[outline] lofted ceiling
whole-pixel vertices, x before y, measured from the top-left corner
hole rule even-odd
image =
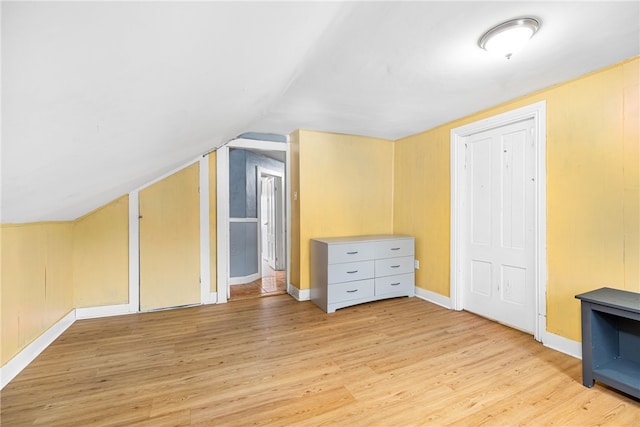
[[[504,2],[462,1],[232,2],[208,1],[190,2],[2,2],[2,102],[1,223],[74,219],[247,132],[286,134],[300,128],[394,139],[414,134],[517,97],[602,68],[640,54],[640,1]],[[493,58],[476,45],[483,31],[505,20],[530,14],[543,20],[541,29],[524,50],[509,60]]]

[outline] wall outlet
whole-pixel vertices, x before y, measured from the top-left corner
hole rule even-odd
[[[415,269],[419,269],[420,268],[419,264],[419,260],[414,260],[414,267]]]

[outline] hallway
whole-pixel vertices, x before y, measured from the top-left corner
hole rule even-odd
[[[262,266],[262,278],[246,284],[230,285],[230,300],[234,301],[275,295],[286,294],[286,271],[274,271],[267,263],[263,261]]]

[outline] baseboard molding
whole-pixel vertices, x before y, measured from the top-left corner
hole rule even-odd
[[[581,353],[582,351],[581,343],[555,334],[544,331],[542,335],[542,344],[547,347],[576,358],[581,359],[582,357]],[[416,287],[415,290],[415,296],[448,309],[452,309],[450,298],[443,296],[439,294]]]
[[[202,304],[213,304],[217,303],[217,292],[209,292],[205,297],[203,301],[202,300]]]
[[[74,309],[47,330],[0,368],[0,391],[25,368],[43,351],[68,328],[76,321],[76,311]]]
[[[310,289],[306,289],[302,290],[298,289],[295,285],[289,284],[287,286],[287,293],[289,294],[298,301],[306,301],[310,300]]]
[[[228,281],[229,285],[236,285],[247,284],[252,282],[261,278],[261,274],[259,273],[255,273],[250,275],[239,277],[231,277]]]
[[[582,359],[582,345],[580,342],[574,341],[564,337],[551,333],[545,331],[542,336],[542,343],[543,345],[552,349],[566,354],[575,358]]]
[[[425,290],[419,287],[415,287],[415,296],[425,300],[448,309],[452,309],[450,298],[431,291]]]
[[[133,313],[129,304],[112,305],[106,306],[88,307],[76,308],[76,320],[87,319],[105,317],[121,315]]]

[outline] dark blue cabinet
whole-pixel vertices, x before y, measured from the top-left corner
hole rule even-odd
[[[592,387],[596,381],[602,382],[623,392],[640,399],[640,294],[632,292],[608,288],[603,288],[575,296],[581,300],[582,332],[582,356],[583,384],[587,387]]]

